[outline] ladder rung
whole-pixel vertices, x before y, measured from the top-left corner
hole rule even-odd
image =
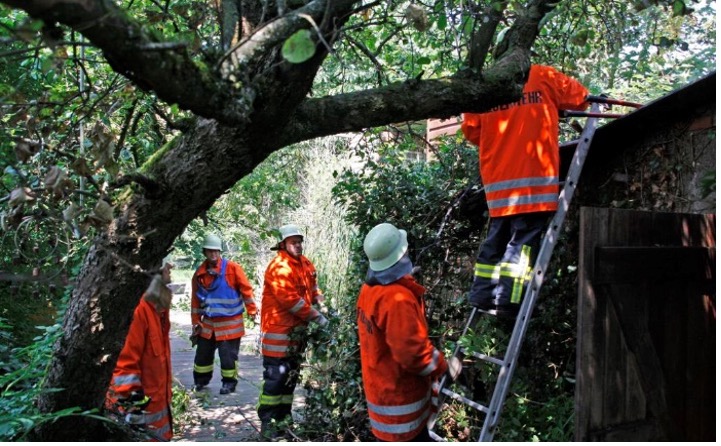
[[[454,399],[472,407],[481,412],[488,413],[488,408],[455,392],[452,391],[447,388],[442,388],[442,392],[447,395]]]
[[[473,351],[469,351],[466,349],[461,349],[461,352],[465,355],[470,355],[481,360],[485,361],[501,366],[504,364],[503,360],[495,357],[490,356]]]

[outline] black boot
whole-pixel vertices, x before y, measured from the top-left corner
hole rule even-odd
[[[233,383],[225,382],[223,382],[219,393],[221,394],[225,394],[234,393],[237,386]]]

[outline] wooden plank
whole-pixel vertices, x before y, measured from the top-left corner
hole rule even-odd
[[[698,299],[694,299],[689,302],[687,325],[688,331],[685,348],[687,355],[687,369],[684,375],[686,382],[685,388],[686,427],[687,441],[715,441],[717,437],[716,430],[716,373],[715,310],[714,297],[710,295],[703,295]]]
[[[604,326],[604,362],[605,366],[602,375],[604,382],[602,424],[607,425],[615,425],[632,420],[641,420],[645,419],[645,413],[635,414],[628,413],[626,404],[629,390],[627,386],[629,380],[627,364],[634,359],[626,347],[627,342],[619,320],[619,316],[612,305],[608,305],[606,310],[607,322]],[[632,366],[629,374],[634,375],[635,371]],[[602,292],[606,297],[613,294]]]
[[[460,116],[446,119],[427,119],[427,128],[426,139],[430,141],[441,136],[450,135],[455,135],[461,126],[462,119]]]
[[[656,279],[665,281],[686,280],[713,280],[715,269],[715,249],[702,247],[637,247],[597,246],[594,284],[600,284],[637,281],[640,276],[649,279]]]
[[[603,422],[603,379],[597,379],[604,368],[605,346],[594,345],[597,339],[605,339],[603,330],[605,325],[605,300],[597,298],[592,282],[594,273],[595,255],[594,243],[602,243],[609,229],[608,215],[604,209],[584,207],[580,211],[579,256],[579,293],[577,309],[576,382],[574,399],[575,413],[575,441],[588,441],[588,433]]]
[[[626,341],[625,346],[633,356],[636,364],[637,375],[646,399],[649,413],[651,417],[659,421],[665,432],[665,438],[676,441],[681,439],[678,429],[671,421],[669,413],[669,398],[667,394],[668,386],[661,359],[651,335],[651,330],[649,326],[649,305],[657,300],[651,291],[654,287],[649,287],[643,277],[639,277],[639,281],[635,284],[618,284],[612,287],[614,291],[609,294],[612,305],[618,317],[620,328]],[[635,421],[643,418],[644,414],[630,414],[626,421]],[[628,389],[629,393],[636,389]]]

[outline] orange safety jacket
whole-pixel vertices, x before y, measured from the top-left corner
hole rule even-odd
[[[556,210],[559,197],[558,185],[559,163],[558,135],[559,109],[584,110],[589,106],[585,99],[589,92],[582,84],[550,67],[532,64],[528,80],[524,87],[521,100],[496,107],[489,112],[480,114],[472,113],[463,114],[462,130],[466,138],[472,143],[479,146],[479,164],[490,216],[495,217],[525,213]]]
[[[126,420],[135,424],[143,424],[158,437],[169,441],[173,435],[170,409],[172,376],[169,331],[170,324],[168,311],[163,311],[160,315],[156,310],[154,305],[142,298],[136,308],[124,346],[117,361],[106,399],[107,407],[112,408],[119,398],[128,398],[132,392],[142,390],[146,396],[151,398],[149,405],[145,408],[143,414],[130,414]]]
[[[270,263],[265,272],[261,309],[261,355],[281,358],[294,355],[293,347],[298,346],[298,342],[290,337],[291,331],[296,327],[306,327],[308,322],[323,317],[318,311],[310,305],[317,303],[316,297],[321,294],[317,284],[317,275],[314,265],[303,255],[298,260],[294,258],[284,250],[279,250],[277,255]]]
[[[372,432],[378,438],[385,441],[407,441],[415,437],[425,428],[431,411],[432,383],[448,369],[443,353],[434,347],[429,340],[422,296],[426,290],[408,275],[388,285],[362,285],[357,304],[357,318],[360,346],[363,386],[366,397]]]
[[[207,272],[208,264],[207,259],[194,273],[191,284],[191,322],[193,326],[200,324],[201,328],[200,336],[206,339],[210,339],[215,335],[216,342],[240,338],[245,334],[243,314],[225,317],[221,316],[211,317],[207,316],[197,295],[199,286],[210,287],[213,281],[221,271],[222,257],[213,269],[216,274],[212,275]],[[253,290],[240,264],[227,260],[225,279],[229,287],[237,291],[243,302],[248,315],[253,316],[257,313]]]

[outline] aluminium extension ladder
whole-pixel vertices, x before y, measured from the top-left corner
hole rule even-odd
[[[605,114],[599,112],[600,108],[598,104],[614,104],[639,108],[641,104],[609,99],[602,96],[590,96],[586,99],[593,104],[590,112],[562,111],[562,117],[579,116],[589,117],[577,143],[565,183],[559,197],[558,208],[551,221],[544,236],[533,271],[533,275],[527,287],[505,355],[502,359],[472,351],[468,351],[457,344],[453,356],[461,359],[465,356],[471,356],[499,367],[497,378],[491,400],[488,406],[483,405],[449,389],[446,376],[441,378],[438,399],[438,412],[434,413],[429,420],[428,424],[431,437],[438,441],[445,440],[432,431],[446,396],[450,397],[483,413],[485,417],[479,441],[492,441],[517,362],[523,340],[528,327],[533,309],[543,283],[544,276],[576,188],[596,128],[598,117],[619,118],[621,114]],[[481,313],[496,315],[494,310],[487,311],[473,308],[461,335],[461,339],[478,322]]]

